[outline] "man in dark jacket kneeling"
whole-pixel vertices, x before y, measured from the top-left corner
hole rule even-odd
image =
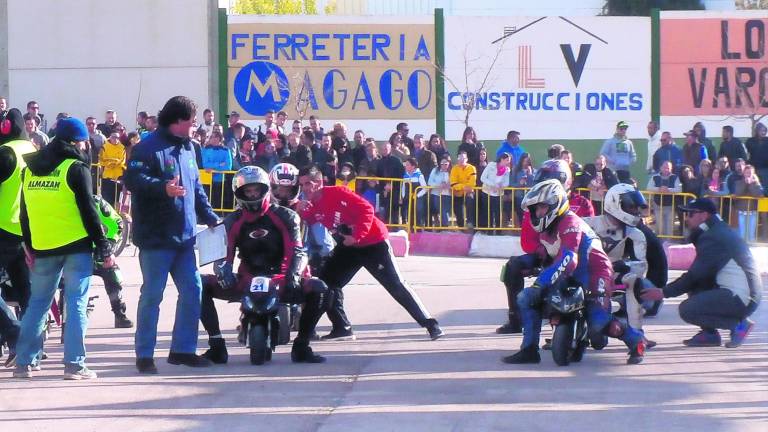
[[[690,296],[679,305],[680,318],[689,323],[701,327],[701,331],[689,339],[683,341],[684,345],[694,347],[722,345],[718,329],[730,329],[730,341],[724,345],[730,349],[740,346],[755,325],[748,317],[757,309],[762,293],[761,279],[749,247],[720,217],[714,203],[707,198],[695,199],[679,209],[687,215],[686,223],[691,232],[689,237],[696,249],[696,257],[688,272],[663,288],[650,288],[643,291],[642,296],[643,300],[659,300],[666,297],[676,297],[686,293]]]

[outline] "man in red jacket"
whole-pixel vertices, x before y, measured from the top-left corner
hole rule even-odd
[[[517,303],[517,296],[524,286],[524,277],[537,275],[537,270],[535,265],[538,249],[542,247],[539,240],[540,234],[533,229],[529,209],[524,209],[520,240],[524,255],[511,257],[505,265],[502,274],[502,281],[505,285],[508,299],[509,313],[509,321],[496,330],[499,334],[507,334],[522,333],[522,328]],[[571,169],[566,161],[558,159],[551,159],[544,162],[538,170],[534,179],[534,184],[549,179],[558,179],[569,194],[569,204],[571,211],[580,217],[591,217],[595,215],[591,202],[586,198],[572,190],[572,176]]]
[[[436,320],[432,318],[416,294],[401,278],[388,238],[388,232],[384,223],[375,216],[373,207],[363,198],[345,187],[323,186],[322,172],[313,167],[301,169],[299,180],[304,197],[297,210],[301,216],[309,224],[320,223],[333,232],[337,244],[321,271],[320,277],[336,295],[327,313],[333,325],[331,333],[322,339],[354,338],[350,323],[343,309],[343,300],[342,289],[363,266],[413,318],[420,325],[426,328],[432,341],[444,335]]]

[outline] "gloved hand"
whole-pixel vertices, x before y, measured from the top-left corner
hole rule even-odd
[[[298,304],[303,302],[303,295],[301,281],[298,275],[288,275],[285,280],[284,288],[285,292],[285,298],[289,303]]]
[[[98,243],[95,248],[93,256],[94,262],[99,265],[103,266],[105,262],[112,256],[113,250],[113,242],[105,239],[104,241]]]
[[[620,260],[613,263],[613,271],[616,273],[623,274],[621,275],[626,274],[630,272],[631,270],[630,266],[624,261]]]
[[[219,264],[214,264],[214,273],[222,289],[226,290],[234,288],[236,286],[237,280],[232,270],[232,264],[225,261]]]

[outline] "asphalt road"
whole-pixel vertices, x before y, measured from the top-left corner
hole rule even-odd
[[[311,431],[592,431],[625,430],[766,432],[768,428],[768,316],[764,304],[755,317],[758,325],[746,344],[739,349],[683,347],[680,342],[697,331],[681,322],[677,314],[678,299],[666,302],[659,316],[646,322],[646,333],[660,344],[648,353],[643,365],[626,366],[626,348],[616,340],[601,352],[588,351],[582,363],[558,368],[546,352],[540,365],[511,366],[501,363],[499,358],[519,348],[520,336],[498,336],[493,330],[505,319],[506,297],[498,277],[502,259],[412,257],[400,259],[401,270],[446,331],[446,337],[433,342],[366,272],[360,273],[345,290],[347,308],[358,340],[314,343],[315,350],[329,357],[322,365],[291,364],[289,346],[280,346],[270,365],[250,366],[246,349],[236,343],[237,305],[218,304],[230,352],[230,364],[200,370],[166,364],[177,290],[169,284],[161,311],[157,359],[160,375],[143,377],[134,370],[133,331],[112,328],[113,320],[101,280],[95,280],[91,293],[100,295],[87,337],[88,365],[100,375],[96,381],[62,381],[62,349],[56,328],[46,348],[50,356],[34,380],[11,379],[10,370],[0,371],[0,431],[233,431],[248,430]],[[118,258],[126,279],[125,292],[130,314],[134,318],[141,278],[137,258],[125,256]],[[319,332],[328,332],[329,324],[324,317]],[[201,327],[200,352],[207,347]]]

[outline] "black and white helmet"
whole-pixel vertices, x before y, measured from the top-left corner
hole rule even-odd
[[[300,192],[299,177],[299,170],[293,165],[289,163],[279,163],[270,170],[269,178],[272,195],[278,200],[280,205],[287,206],[295,202],[298,198]],[[280,186],[288,187],[289,192],[286,194],[280,193]]]
[[[535,185],[527,192],[522,201],[523,208],[527,208],[530,213],[531,223],[535,231],[540,232],[544,231],[560,216],[566,213],[569,208],[569,203],[567,194],[561,182],[556,179],[550,179],[539,182]],[[536,208],[537,204],[545,204],[549,207],[547,213],[542,217],[537,217]]]
[[[619,183],[610,188],[606,193],[604,199],[604,211],[624,224],[631,226],[636,226],[640,223],[641,217],[640,210],[648,207],[646,200],[640,192],[636,190],[634,186],[623,183]]]
[[[255,166],[246,166],[237,171],[232,181],[232,187],[236,201],[240,207],[251,212],[264,213],[269,205],[270,201],[270,191],[269,176],[262,168]],[[250,199],[244,195],[244,188],[250,185],[258,185],[261,193],[257,199]]]

